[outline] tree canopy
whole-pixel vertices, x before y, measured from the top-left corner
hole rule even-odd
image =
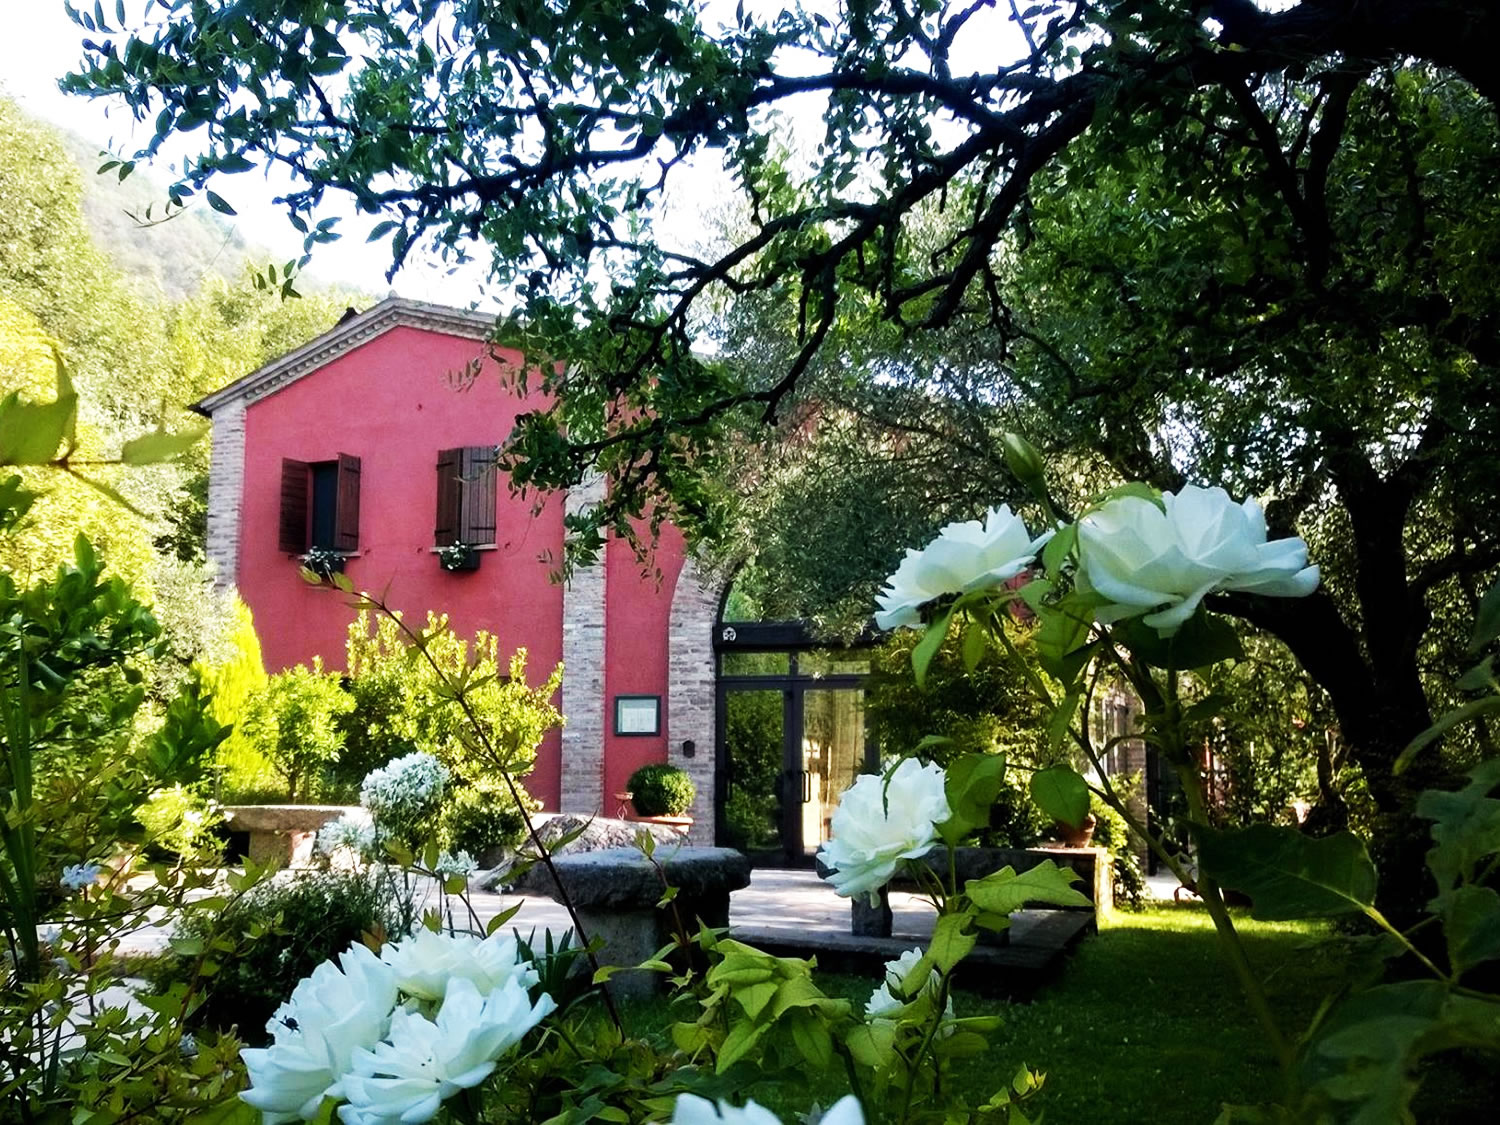
[[[72,90],[122,98],[164,138],[192,131],[202,151],[172,192],[231,210],[235,175],[268,161],[287,168],[297,185],[284,201],[312,247],[337,233],[317,209],[330,193],[346,194],[391,242],[393,269],[423,244],[453,258],[485,256],[514,303],[500,334],[526,349],[555,405],[524,417],[505,449],[515,483],[565,487],[598,470],[612,483],[600,506],[571,524],[585,553],[644,514],[711,531],[723,510],[724,432],[748,419],[806,429],[817,418],[884,417],[880,440],[934,453],[927,492],[935,516],[971,470],[1000,499],[1015,483],[996,468],[994,437],[1004,422],[1073,457],[1081,485],[1104,472],[1172,486],[1187,478],[1269,496],[1275,532],[1302,531],[1326,549],[1328,588],[1293,608],[1247,598],[1222,604],[1282,638],[1327,691],[1383,810],[1405,809],[1428,776],[1391,779],[1394,753],[1431,719],[1420,664],[1435,603],[1462,604],[1500,555],[1493,533],[1497,311],[1487,280],[1495,256],[1499,10],[1482,0],[1309,0],[1266,7],[1249,0],[1053,0],[1026,7],[930,0],[736,13],[721,27],[695,5],[657,0],[606,0],[541,6],[514,0],[249,0],[222,8],[178,0],[150,5],[126,30],[78,15],[92,36]],[[653,222],[653,208],[684,162],[719,159],[747,201],[748,220],[706,253]],[[780,112],[811,96],[824,106],[824,134],[810,162],[787,155]],[[738,309],[781,338],[720,359],[703,353],[704,340],[733,344]],[[1027,44],[1013,61],[995,49],[1007,21],[1018,25]]]

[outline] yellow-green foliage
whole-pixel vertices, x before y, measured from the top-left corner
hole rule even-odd
[[[212,693],[209,709],[216,721],[233,725],[232,733],[220,747],[215,760],[221,798],[227,804],[252,802],[280,796],[282,788],[279,776],[270,760],[241,728],[240,724],[250,700],[265,688],[267,677],[251,610],[235,596],[233,608],[234,625],[230,640],[231,655],[223,663],[202,670],[205,684]]]
[[[339,719],[353,708],[354,701],[342,687],[340,675],[323,671],[321,660],[315,656],[311,670],[302,664],[268,678],[263,688],[251,696],[243,710],[242,730],[268,759],[283,782],[285,795],[288,801],[306,800],[319,795],[324,768],[337,757],[345,739]]]
[[[0,564],[24,585],[54,573],[59,565],[71,565],[76,537],[83,533],[109,561],[112,571],[140,586],[153,561],[149,537],[143,521],[96,489],[67,474],[49,468],[16,468],[26,487],[40,494],[24,526],[0,541]],[[16,392],[28,402],[49,402],[56,398],[60,345],[29,311],[0,295],[0,397]],[[97,425],[81,419],[76,430],[75,458],[94,461],[108,453],[106,438]],[[88,469],[90,477],[117,487],[121,470],[95,466]]]
[[[498,637],[482,630],[469,642],[450,631],[446,615],[428,613],[422,644],[450,683],[468,685],[464,698],[490,739],[490,749],[480,745],[464,715],[427,659],[412,645],[394,620],[362,612],[350,627],[347,645],[347,666],[356,706],[349,719],[345,752],[340,761],[340,774],[356,784],[364,772],[414,748],[435,754],[462,780],[472,783],[497,782],[502,769],[517,777],[530,771],[543,736],[564,720],[552,702],[561,681],[561,664],[536,688],[527,683],[527,651],[522,647],[502,663]]]

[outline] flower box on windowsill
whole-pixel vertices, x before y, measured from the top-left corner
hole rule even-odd
[[[325,581],[335,574],[344,572],[348,556],[342,553],[322,548],[314,548],[299,558],[300,566],[310,571]]]
[[[443,570],[452,573],[475,571],[480,567],[481,555],[476,547],[464,544],[454,544],[439,549],[438,554],[439,563]]]

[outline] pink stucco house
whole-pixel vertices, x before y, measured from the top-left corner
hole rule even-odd
[[[412,618],[443,610],[461,635],[487,628],[509,649],[525,646],[536,679],[565,662],[560,704],[568,722],[545,742],[528,786],[548,809],[613,815],[628,776],[643,763],[668,760],[687,769],[699,784],[694,836],[711,843],[715,834],[715,621],[720,597],[702,582],[677,533],[668,530],[656,548],[654,574],[645,575],[626,544],[611,541],[598,565],[577,571],[566,586],[551,578],[562,549],[564,512],[588,495],[516,496],[484,468],[523,410],[537,408],[500,376],[521,357],[486,343],[493,320],[484,315],[392,297],[203,399],[195,408],[212,420],[213,451],[209,493],[208,549],[221,581],[235,586],[254,614],[268,668],[281,669],[320,655],[328,667],[341,667],[351,611],[342,596],[301,580],[298,557],[312,547],[336,550],[356,588],[382,591]],[[478,545],[479,569],[454,573],[440,567],[437,548],[456,540]]]

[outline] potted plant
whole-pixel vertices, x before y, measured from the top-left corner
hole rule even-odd
[[[696,787],[689,775],[680,768],[666,764],[649,764],[638,769],[631,775],[627,786],[635,814],[628,819],[666,824],[684,831],[693,824],[693,818],[687,814],[696,796]]]
[[[437,553],[440,565],[446,572],[462,572],[478,570],[480,563],[480,554],[475,546],[458,541],[440,548]]]
[[[314,546],[299,558],[301,565],[322,579],[327,579],[333,575],[345,571],[346,555],[330,548]]]

